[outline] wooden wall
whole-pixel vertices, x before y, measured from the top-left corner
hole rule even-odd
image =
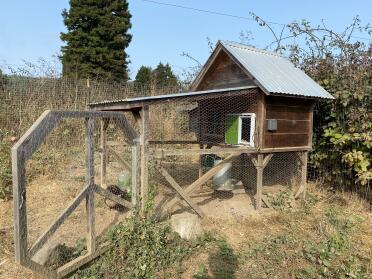
[[[263,129],[263,148],[270,148],[295,147],[311,147],[312,131],[312,120],[313,106],[314,102],[311,100],[299,98],[287,97],[280,97],[266,96],[265,101],[266,105]],[[267,130],[267,119],[277,119],[277,131],[272,132]]]
[[[196,91],[214,89],[231,88],[245,86],[255,85],[254,83],[240,67],[230,58],[226,52],[222,50],[217,56],[213,64],[206,73],[201,82],[196,89]]]

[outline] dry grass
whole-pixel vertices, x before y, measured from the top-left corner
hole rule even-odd
[[[300,271],[310,267],[320,267],[319,262],[312,263],[307,259],[305,246],[309,243],[311,249],[327,241],[328,237],[338,232],[329,220],[328,213],[330,209],[335,211],[340,220],[363,220],[355,223],[347,234],[349,245],[345,248],[333,259],[332,268],[341,268],[347,261],[352,253],[358,260],[357,266],[365,268],[364,273],[367,277],[372,275],[372,217],[369,204],[355,196],[345,193],[333,193],[322,189],[313,185],[309,190],[307,202],[297,201],[294,207],[276,211],[267,210],[259,213],[253,212],[248,215],[243,214],[237,215],[222,214],[218,217],[209,217],[204,222],[205,229],[212,232],[217,240],[183,261],[178,269],[170,273],[175,278],[193,278],[196,273],[199,277],[194,278],[297,278],[315,278],[316,273],[299,277]],[[62,187],[59,181],[42,177],[33,181],[29,189],[30,196],[29,200],[35,200],[29,205],[30,215],[30,240],[34,239],[44,231],[54,218],[81,187],[78,182],[67,187]],[[15,264],[13,260],[12,236],[12,211],[11,202],[0,202],[0,242],[0,278],[39,278],[38,276]],[[82,236],[85,230],[84,221],[84,207],[78,209],[65,225],[61,227],[55,240],[73,245],[78,238]],[[97,228],[104,228],[115,216],[114,212],[107,210],[97,199]],[[322,278],[332,278],[326,276]]]

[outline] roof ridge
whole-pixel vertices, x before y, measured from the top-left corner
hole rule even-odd
[[[219,41],[223,44],[221,45],[229,45],[229,46],[238,48],[245,49],[256,52],[260,53],[274,56],[282,58],[284,58],[283,56],[279,54],[274,52],[261,49],[246,45],[246,44],[236,42],[227,40],[221,40]]]

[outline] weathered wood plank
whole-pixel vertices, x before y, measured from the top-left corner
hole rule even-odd
[[[13,213],[14,235],[15,257],[16,262],[22,264],[26,261],[27,255],[27,223],[26,200],[25,161],[24,153],[22,147],[16,146],[11,149],[12,161],[12,167],[13,189]]]
[[[100,150],[101,154],[100,155],[101,159],[100,164],[100,181],[101,187],[106,188],[107,178],[107,132],[108,120],[106,119],[101,119],[100,122]]]
[[[205,173],[198,179],[184,189],[185,193],[190,194],[198,187],[199,187],[204,184],[223,168],[225,163],[229,162],[241,154],[232,154],[227,157],[222,161],[218,164]],[[177,200],[174,196],[174,198],[170,199],[167,204],[164,205],[164,211],[170,210],[177,202]]]
[[[144,106],[141,110],[140,112],[141,116],[141,133],[140,137],[141,155],[141,207],[142,211],[144,211],[148,198],[148,136],[149,130],[148,132],[149,126],[148,128],[149,122],[149,108],[148,106]]]
[[[308,147],[309,143],[309,134],[305,133],[306,134],[288,134],[270,133],[272,134],[266,133],[265,137],[264,138],[264,144],[266,148],[270,148],[291,147]]]
[[[137,206],[140,200],[140,181],[141,179],[140,174],[141,176],[140,169],[140,147],[138,141],[134,140],[135,144],[132,147],[132,202],[133,206]]]
[[[164,177],[172,187],[186,202],[199,216],[203,218],[205,215],[198,205],[196,205],[192,200],[179,185],[163,167],[159,166],[157,167],[159,171]]]
[[[298,198],[301,194],[304,199],[306,195],[307,183],[307,171],[308,153],[306,152],[299,152],[301,153],[297,153],[301,163],[301,179],[300,186],[298,190],[295,195],[295,198]]]
[[[256,209],[259,210],[260,210],[262,206],[262,191],[263,173],[263,168],[264,170],[263,161],[263,154],[258,154],[257,157],[257,163],[256,167],[257,171],[257,187],[256,192],[257,190]]]
[[[87,194],[86,199],[87,223],[87,247],[88,253],[92,253],[95,251],[96,243],[95,220],[95,206],[93,186],[95,182],[94,157],[94,130],[95,118],[88,118],[84,121],[86,121],[86,184],[91,186]]]
[[[114,155],[114,156],[118,162],[119,162],[121,166],[128,170],[130,173],[132,169],[132,168],[129,163],[126,162],[111,146],[108,146],[107,148],[112,155]]]
[[[26,132],[18,141],[14,146],[14,148],[19,148],[22,146],[24,154],[25,160],[29,159],[44,139],[53,129],[58,123],[60,119],[55,116],[54,112],[48,110],[41,114],[41,115]]]
[[[40,236],[30,249],[28,253],[29,257],[32,258],[42,247],[48,240],[51,236],[63,223],[67,218],[79,205],[83,199],[87,196],[90,186],[88,185],[84,187],[84,188],[77,196],[69,205],[59,216],[56,220],[48,229],[42,236]]]
[[[183,148],[177,149],[155,148],[150,149],[149,152],[154,156],[158,158],[161,158],[165,156],[180,156],[184,155],[201,154],[230,154],[253,153],[257,153],[258,149],[257,148],[249,147],[216,147],[218,148],[206,149],[191,149]]]
[[[265,156],[263,162],[263,167],[265,168],[269,162],[272,158],[274,154],[269,154]]]
[[[93,187],[95,192],[113,201],[121,205],[130,209],[134,207],[133,206],[132,203],[121,198],[105,189],[104,189],[97,185],[93,185],[95,186]]]
[[[83,256],[81,256],[58,268],[57,271],[57,278],[62,278],[79,268],[94,259],[99,256],[105,252],[109,249],[109,245],[107,245],[97,249],[94,253],[90,254],[87,254]]]

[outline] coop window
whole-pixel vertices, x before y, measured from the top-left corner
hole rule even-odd
[[[255,120],[255,114],[251,113],[246,113],[242,114],[230,114],[226,116],[225,127],[226,125],[225,134],[225,142],[229,144],[237,144],[254,146],[254,142]]]

